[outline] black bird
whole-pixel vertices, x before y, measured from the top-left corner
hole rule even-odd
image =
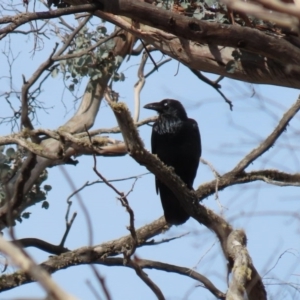
[[[157,120],[153,125],[151,141],[152,149],[152,153],[157,155],[162,162],[174,168],[174,172],[184,181],[189,189],[193,189],[193,182],[196,175],[201,153],[201,145],[200,134],[197,122],[195,120],[188,118],[186,111],[179,101],[170,99],[165,99],[160,102],[152,103],[145,105],[144,108],[154,110],[158,112],[159,116]],[[156,191],[159,191],[166,221],[171,224],[178,225],[182,224],[188,220],[189,216],[179,202],[176,196],[170,189],[156,177]]]

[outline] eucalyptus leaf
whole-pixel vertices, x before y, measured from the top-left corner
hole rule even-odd
[[[30,212],[25,212],[20,216],[25,219],[29,219],[29,218],[31,214]]]
[[[14,148],[11,147],[6,150],[6,155],[7,155],[9,159],[14,159],[16,157],[16,153]]]
[[[46,209],[50,208],[48,207],[50,206],[48,201],[43,201],[42,206],[42,208]]]

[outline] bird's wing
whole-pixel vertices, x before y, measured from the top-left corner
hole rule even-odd
[[[152,154],[157,154],[157,145],[158,133],[154,130],[154,126],[156,126],[156,124],[155,122],[152,128],[151,142]],[[159,185],[157,177],[155,177],[155,183],[157,195],[159,192]]]
[[[191,190],[193,187],[193,183],[196,176],[200,158],[201,154],[201,142],[200,133],[197,122],[192,119],[188,119],[185,123],[183,132],[186,139],[184,145],[185,145],[183,150],[181,147],[181,151],[183,151],[185,159],[182,159],[182,164],[178,164],[178,169],[177,173],[186,184]]]

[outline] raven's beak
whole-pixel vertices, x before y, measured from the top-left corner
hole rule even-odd
[[[144,108],[154,110],[160,113],[163,112],[163,108],[161,104],[161,102],[153,102],[155,103],[150,103],[145,105]]]

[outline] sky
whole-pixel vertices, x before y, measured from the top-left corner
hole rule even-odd
[[[253,85],[228,79],[221,80],[222,92],[234,103],[233,112],[216,91],[198,79],[181,64],[177,75],[178,63],[174,60],[162,67],[148,78],[141,94],[142,105],[168,98],[178,99],[183,103],[189,116],[198,122],[202,141],[202,158],[210,162],[220,174],[228,172],[250,151],[269,135],[284,113],[297,99],[299,90],[263,85]],[[297,299],[296,289],[282,284],[288,282],[299,284],[299,242],[298,187],[281,187],[259,182],[230,187],[219,193],[218,202],[213,195],[204,200],[203,204],[224,217],[235,229],[244,228],[248,239],[248,250],[258,271],[263,278],[270,299]],[[222,291],[226,293],[226,262],[220,250],[219,242],[214,234],[191,218],[185,225],[172,228],[162,235],[155,237],[155,241],[187,234],[171,242],[137,249],[136,254],[140,258],[160,261],[194,269],[206,276]],[[45,210],[38,204],[28,209],[31,217],[15,227],[17,238],[32,237],[44,239],[51,243],[59,244],[65,229],[66,200],[73,190],[64,176],[64,170],[68,172],[76,188],[98,179],[93,170],[93,157],[80,157],[78,166],[65,166],[48,169],[49,177],[45,183],[53,186],[47,198],[50,204],[49,210]],[[119,202],[115,193],[103,184],[95,184],[84,189],[80,194],[92,222],[93,234],[93,244],[99,244],[128,234],[129,216]],[[49,110],[38,112],[38,120],[33,124],[38,128],[56,129],[71,117],[79,102],[63,87],[62,75],[55,78],[49,78],[43,87],[43,91],[39,98]],[[273,147],[251,165],[246,170],[277,169],[286,172],[296,173],[299,169],[299,131],[300,119],[298,114]],[[97,266],[98,271],[104,278],[113,299],[155,299],[154,293],[135,275],[133,270],[122,267],[111,267]],[[23,73],[27,79],[48,56],[54,45],[54,39],[45,41],[44,49],[32,56],[33,40],[29,36],[11,35],[11,42],[14,54],[17,58],[13,65],[13,87],[20,91]],[[135,226],[138,228],[160,217],[162,210],[159,197],[155,191],[153,174],[147,174],[138,179],[128,199],[135,213]],[[161,289],[167,299],[215,299],[211,294],[190,278],[160,271],[144,270]],[[102,291],[89,266],[79,266],[58,272],[53,275],[54,280],[63,288],[80,299],[95,299],[86,281],[91,282],[103,300]],[[125,178],[147,173],[146,167],[138,165],[129,155],[121,157],[97,157],[98,170],[108,179]],[[133,108],[134,85],[137,80],[139,58],[132,57],[120,69],[125,75],[126,81],[114,84],[114,88],[132,112]],[[65,245],[71,250],[88,244],[88,225],[77,198],[73,198],[72,212],[78,213]],[[44,292],[35,282],[0,294],[0,300],[26,297],[31,299],[45,296]],[[113,127],[116,123],[113,113],[103,100],[93,129]],[[207,165],[200,164],[194,184],[195,188],[215,178]],[[9,69],[3,52],[0,56],[1,73],[0,82],[0,94],[9,90],[9,80],[2,75]],[[151,126],[144,126],[138,129],[146,148],[150,150]],[[48,255],[38,250],[27,250],[38,264],[48,259]],[[114,184],[118,189],[126,193],[132,188],[133,180],[125,180]],[[11,115],[11,110],[2,96],[0,117]],[[0,124],[0,135],[11,133],[11,124]],[[152,116],[153,112],[141,108],[140,120]],[[12,103],[17,109],[20,100],[14,98]],[[8,37],[1,44],[2,49],[8,45]],[[111,137],[122,140],[122,136],[118,134]],[[161,54],[155,53],[154,58],[160,60]],[[217,75],[205,74],[212,79],[216,79]],[[12,272],[16,269],[10,266],[7,272]],[[146,68],[153,67],[150,61]],[[84,87],[85,79],[81,86],[81,92]],[[10,238],[5,230],[4,237]]]

